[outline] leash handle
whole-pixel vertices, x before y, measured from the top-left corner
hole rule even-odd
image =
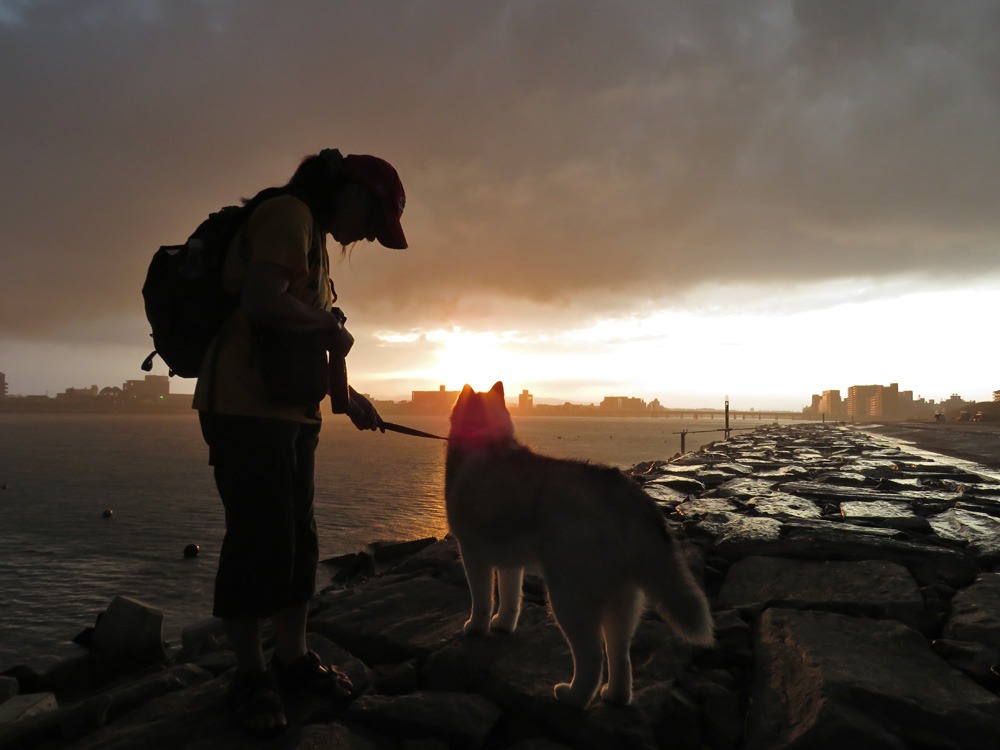
[[[394,432],[419,437],[435,439],[447,441],[448,438],[401,425],[382,421],[381,427]]]

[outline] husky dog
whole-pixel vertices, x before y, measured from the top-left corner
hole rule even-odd
[[[596,695],[603,673],[602,635],[607,655],[608,681],[601,691],[605,701],[626,705],[631,701],[632,677],[629,647],[643,609],[643,593],[663,619],[685,640],[704,647],[714,643],[713,626],[708,601],[686,565],[657,505],[633,482],[616,469],[539,455],[516,441],[501,382],[484,394],[465,385],[452,411],[446,463],[446,511],[450,530],[457,539],[471,594],[471,615],[464,628],[466,635],[515,630],[519,618],[524,566],[537,565],[546,582],[551,610],[570,647],[574,664],[572,681],[555,685],[555,698],[569,705],[586,707]],[[493,570],[497,570],[498,608],[494,615]]]

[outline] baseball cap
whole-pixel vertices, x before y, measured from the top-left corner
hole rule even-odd
[[[374,156],[350,154],[344,157],[342,164],[342,174],[345,179],[359,184],[372,191],[378,204],[376,208],[377,224],[376,238],[383,246],[393,249],[406,249],[407,244],[400,221],[405,205],[405,193],[396,170],[386,161]]]

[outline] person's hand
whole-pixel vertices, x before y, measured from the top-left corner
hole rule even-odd
[[[337,353],[341,357],[346,357],[353,346],[354,342],[354,338],[342,324],[340,327],[333,330],[326,334],[324,338],[324,347],[329,351]]]
[[[349,388],[350,400],[347,415],[358,430],[381,430],[384,434],[385,430],[383,421],[370,401],[352,388]]]

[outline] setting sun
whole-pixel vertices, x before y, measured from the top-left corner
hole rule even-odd
[[[454,328],[450,330],[438,330],[429,332],[425,338],[435,346],[434,356],[435,362],[419,375],[432,381],[459,387],[467,383],[479,388],[502,378],[521,381],[526,373],[525,362],[512,349],[505,345],[505,338],[509,343],[510,336],[488,332],[472,332]]]

